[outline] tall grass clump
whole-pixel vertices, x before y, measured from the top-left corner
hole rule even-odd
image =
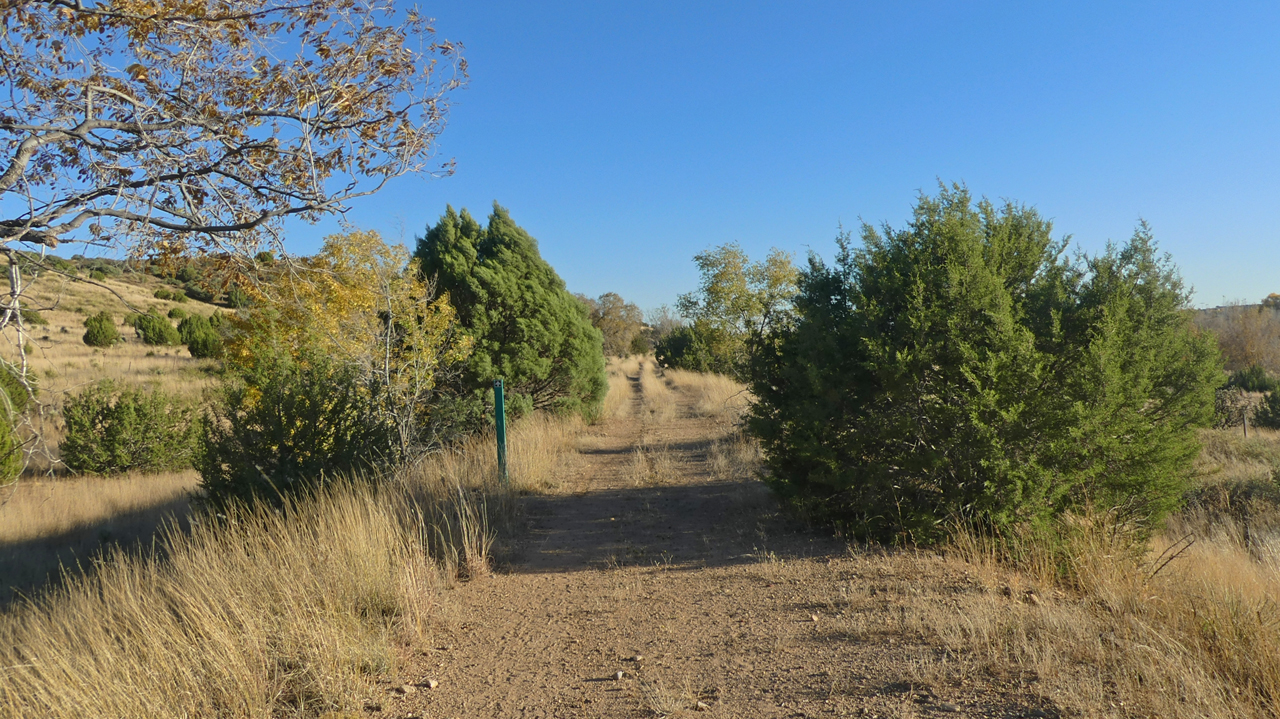
[[[1184,518],[1176,514],[1168,529],[1150,539],[1146,530],[1114,511],[1067,515],[1056,521],[1056,532],[995,537],[978,535],[969,527],[958,530],[951,546],[1016,604],[992,595],[979,596],[961,609],[965,621],[939,622],[933,629],[949,649],[980,664],[1002,666],[1001,671],[1034,671],[1046,692],[1089,716],[1121,704],[1134,716],[1190,717],[1271,717],[1280,707],[1280,625],[1273,618],[1280,594],[1280,542],[1275,534],[1250,541],[1231,522],[1203,532],[1190,532]],[[1013,583],[1022,587],[1010,596]]]
[[[678,411],[677,400],[673,391],[664,379],[658,375],[658,369],[655,362],[651,360],[644,360],[640,366],[640,383],[642,399],[642,410],[646,418],[655,422],[666,422],[676,418]]]
[[[198,516],[190,533],[166,532],[153,552],[112,554],[96,562],[89,573],[68,577],[61,586],[0,616],[0,716],[82,717],[311,716],[328,711],[357,711],[374,678],[397,671],[397,644],[420,641],[441,623],[442,589],[454,580],[487,573],[492,549],[514,517],[510,492],[497,484],[491,441],[481,437],[383,475],[354,481],[337,478],[310,491],[283,497],[280,505],[228,502],[219,507],[220,514]],[[544,481],[571,445],[576,423],[528,417],[512,429],[513,477]]]
[[[750,406],[751,396],[746,387],[740,382],[728,376],[711,373],[703,373],[669,368],[664,370],[665,377],[672,382],[673,387],[689,395],[692,400],[691,410],[694,416],[737,422],[744,414]]]

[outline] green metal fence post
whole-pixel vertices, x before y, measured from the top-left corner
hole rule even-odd
[[[500,481],[505,485],[509,484],[507,461],[505,405],[502,379],[495,379],[493,385],[494,391],[497,456]]]

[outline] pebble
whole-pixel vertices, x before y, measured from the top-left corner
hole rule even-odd
[[[629,658],[629,661],[636,662],[640,662],[644,660],[644,656],[640,654],[637,654]]]
[[[619,681],[623,679],[625,675],[624,671],[618,670],[614,675],[614,679]]]
[[[435,689],[439,686],[439,682],[434,679],[427,679],[423,684],[429,689]]]
[[[815,622],[815,623],[819,621],[819,615],[817,614],[811,614],[810,617],[811,621]]]
[[[697,701],[695,707],[696,711],[709,711],[711,707],[703,701]]]
[[[952,704],[946,703],[942,703],[936,706],[939,711],[949,713],[958,712],[959,710],[957,706]]]

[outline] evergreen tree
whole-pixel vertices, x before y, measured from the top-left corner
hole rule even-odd
[[[1122,247],[1111,246],[1100,256],[1067,260],[1064,243],[1051,240],[1049,223],[1028,207],[974,201],[958,186],[935,197],[922,197],[906,230],[863,228],[861,248],[843,235],[834,267],[813,256],[801,279],[795,320],[755,343],[752,364],[753,390],[759,399],[750,424],[765,446],[774,487],[785,497],[866,537],[928,541],[940,537],[944,521],[960,516],[996,527],[1039,520],[1082,505],[1138,508],[1154,519],[1173,509],[1183,493],[1197,448],[1195,428],[1210,420],[1214,387],[1221,382],[1220,358],[1211,339],[1193,330],[1186,308],[1188,297],[1173,267],[1159,255],[1145,225]]]
[[[607,388],[601,334],[589,321],[586,307],[566,290],[564,282],[540,255],[536,240],[512,221],[506,210],[496,204],[484,228],[465,210],[457,214],[451,206],[418,243],[415,254],[425,279],[435,278],[438,293],[448,293],[464,330],[476,343],[463,381],[478,399],[490,388],[494,379],[503,378],[510,410],[516,415],[534,409],[579,412],[589,418],[597,414]]]
[[[82,340],[86,345],[96,347],[110,347],[123,340],[116,327],[110,314],[105,310],[86,319],[83,324],[87,328]]]

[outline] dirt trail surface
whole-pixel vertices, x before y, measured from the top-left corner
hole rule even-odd
[[[674,389],[675,410],[663,421],[642,398],[638,378],[632,378],[633,404],[628,417],[588,428],[560,488],[523,499],[529,533],[494,575],[459,585],[453,592],[460,617],[429,646],[414,647],[397,681],[366,703],[367,717],[592,717],[1061,716],[1050,700],[1035,694],[1034,677],[964,676],[947,671],[947,659],[894,614],[904,600],[948,606],[956,595],[980,590],[955,565],[933,558],[849,550],[843,543],[787,525],[759,481],[727,472],[723,454],[734,446],[731,425],[695,416],[690,398]]]

